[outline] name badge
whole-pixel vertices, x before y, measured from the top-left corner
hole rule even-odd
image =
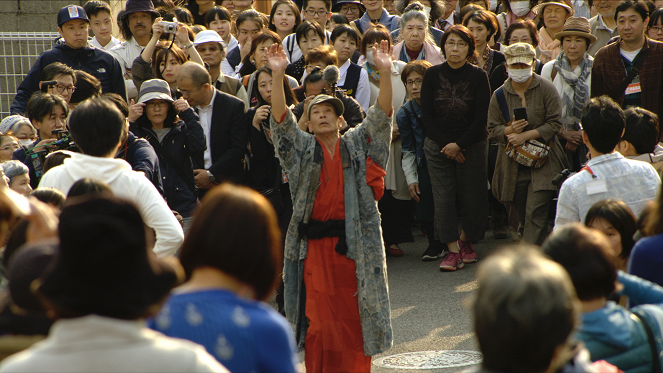
[[[632,83],[628,85],[625,92],[626,95],[638,93],[642,92],[641,91],[641,87],[640,83]]]
[[[586,184],[586,189],[587,195],[592,195],[602,193],[607,193],[607,186],[605,180],[594,180]]]

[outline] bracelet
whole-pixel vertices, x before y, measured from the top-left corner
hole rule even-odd
[[[194,46],[194,43],[191,43],[190,45],[182,47],[182,49],[189,49]]]

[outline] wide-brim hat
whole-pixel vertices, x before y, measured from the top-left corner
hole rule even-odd
[[[364,13],[366,10],[365,6],[358,0],[339,0],[337,3],[332,6],[332,12],[337,13],[339,12],[342,5],[351,4],[358,5],[361,13]]]
[[[152,79],[144,82],[141,87],[137,103],[144,103],[154,99],[158,99],[165,100],[170,102],[174,101],[171,95],[170,85],[166,81],[159,79]]]
[[[92,314],[121,319],[137,319],[143,317],[164,299],[180,279],[177,268],[163,259],[159,259],[147,249],[144,224],[139,212],[132,203],[115,197],[101,198],[80,198],[63,209],[59,219],[60,248],[51,269],[32,286],[63,315],[85,315]]]
[[[344,111],[344,106],[343,102],[339,99],[328,95],[320,94],[315,97],[310,103],[308,109],[308,118],[310,121],[310,115],[312,107],[315,105],[323,103],[329,103],[333,105],[335,109],[337,116],[343,115]]]
[[[554,37],[561,41],[563,37],[573,35],[583,37],[589,40],[591,45],[598,40],[591,32],[590,23],[586,18],[582,17],[571,17],[566,20],[562,31],[555,34]]]
[[[532,9],[532,12],[541,18],[542,18],[545,7],[546,7],[550,5],[556,5],[561,7],[565,9],[571,15],[569,16],[574,16],[575,13],[573,8],[567,4],[566,4],[562,2],[550,1],[552,2],[547,2],[541,3],[536,6]]]
[[[536,52],[534,48],[531,44],[527,43],[513,43],[506,47],[503,53],[505,57],[507,66],[518,63],[523,63],[529,66],[533,64],[536,57]]]
[[[129,14],[137,12],[146,12],[151,13],[157,17],[161,16],[159,12],[157,12],[152,1],[153,0],[127,0],[124,10],[121,16],[122,19],[125,19]]]

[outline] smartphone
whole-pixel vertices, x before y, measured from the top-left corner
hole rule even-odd
[[[514,109],[514,119],[516,120],[520,120],[522,119],[527,120],[527,112],[525,107],[522,107]]]

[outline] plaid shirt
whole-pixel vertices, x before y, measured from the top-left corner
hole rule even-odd
[[[626,70],[623,64],[620,52],[620,38],[616,41],[600,49],[595,56],[591,78],[591,97],[597,97],[606,94],[622,106],[625,96],[624,92],[616,92],[626,77]],[[663,70],[660,65],[663,60],[663,43],[652,40],[645,36],[645,43],[643,50],[648,48],[652,49],[640,69],[640,81],[642,94],[641,107],[661,116],[663,107],[660,102],[663,97],[661,93],[663,86]]]

